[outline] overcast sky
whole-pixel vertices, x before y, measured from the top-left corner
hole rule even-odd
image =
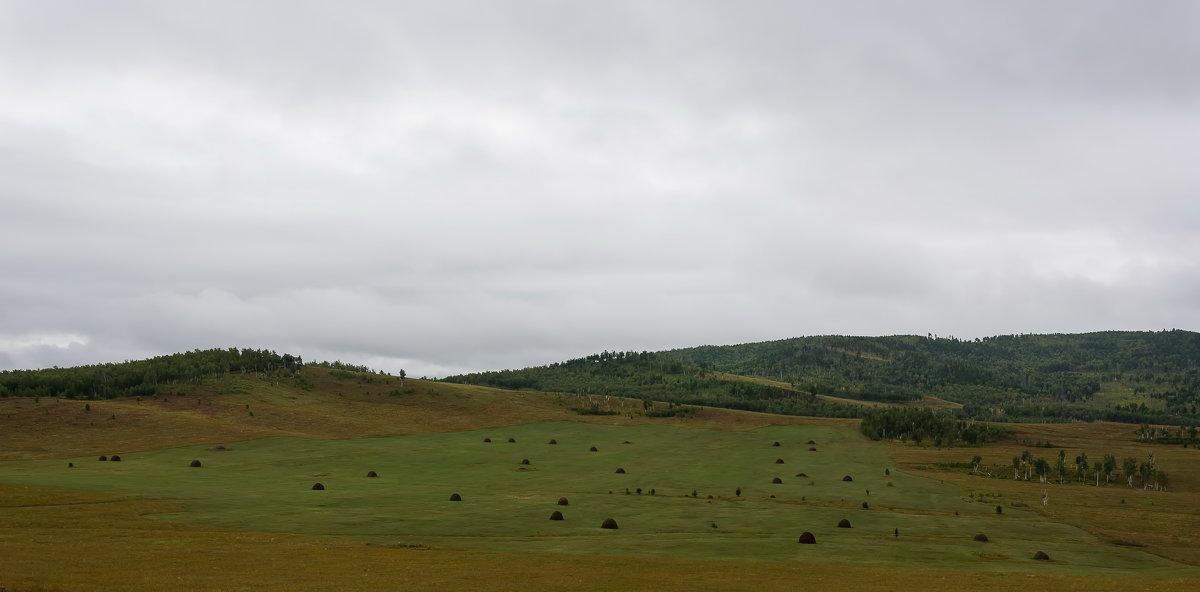
[[[117,361],[209,347],[265,348],[422,376],[543,364],[605,350],[649,350],[827,334],[941,334],[967,338],[1008,333],[1200,329],[1200,3],[1189,1],[611,1],[78,1],[0,1],[0,370]]]

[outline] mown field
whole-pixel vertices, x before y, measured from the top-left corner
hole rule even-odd
[[[154,589],[267,590],[489,589],[494,590],[690,589],[767,590],[789,588],[886,590],[918,585],[935,590],[961,589],[965,578],[989,589],[1191,589],[1200,580],[1187,552],[1163,553],[1147,532],[1167,507],[1186,525],[1199,513],[1189,492],[1137,492],[1116,487],[1053,490],[1050,507],[1012,505],[1044,486],[929,470],[932,461],[983,452],[1000,458],[1019,442],[982,449],[925,449],[870,442],[843,420],[811,420],[707,409],[688,419],[574,415],[559,397],[420,383],[406,398],[381,395],[368,384],[334,380],[317,373],[315,394],[246,379],[232,392],[198,389],[165,401],[105,401],[80,414],[75,401],[0,401],[4,459],[0,464],[0,585],[12,590]],[[1135,532],[1120,535],[1145,546],[1117,544],[1101,528],[1113,522]],[[806,530],[817,536],[817,545],[799,545],[795,539]],[[39,432],[23,426],[33,416],[45,423]],[[598,528],[609,516],[619,523],[617,531]],[[97,461],[98,454],[120,454],[121,462]],[[1048,563],[1030,559],[1040,549],[1052,557]],[[1072,511],[1071,495],[1092,509]],[[81,434],[72,441],[46,426]],[[1127,447],[1115,429],[1103,435]],[[117,424],[97,427],[97,413]],[[555,509],[564,513],[564,521],[548,520]],[[982,531],[990,542],[972,541]]]

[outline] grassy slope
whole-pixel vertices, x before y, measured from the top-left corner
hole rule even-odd
[[[938,560],[939,567],[851,567],[823,561],[795,563],[703,561],[640,557],[635,563],[621,557],[483,551],[500,546],[486,539],[469,551],[401,549],[363,545],[364,540],[233,530],[218,526],[135,518],[180,509],[182,502],[111,493],[79,493],[0,484],[0,506],[22,510],[0,512],[0,584],[13,589],[152,589],[171,586],[199,589],[373,589],[419,585],[432,589],[575,589],[648,588],[793,589],[799,582],[820,587],[894,589],[897,581],[953,590],[968,576],[992,589],[1128,589],[1128,579],[1061,575],[1032,563],[1021,564],[1029,579],[955,570],[952,561]],[[245,384],[222,385],[223,395],[204,388],[164,401],[104,401],[85,413],[78,402],[0,400],[0,443],[5,459],[80,457],[81,469],[134,471],[157,456],[166,471],[210,445],[277,435],[330,439],[361,435],[444,433],[440,438],[469,437],[467,448],[482,459],[476,436],[447,433],[546,420],[586,420],[594,424],[684,425],[744,431],[766,425],[853,425],[845,421],[779,417],[708,409],[687,420],[576,416],[554,396],[409,381],[416,393],[395,397],[380,394],[394,387],[335,380],[324,371],[308,370],[313,393],[247,378]],[[1142,495],[1130,519],[1091,506],[1083,494],[1074,505],[1053,489],[1052,517],[1093,529],[1119,522],[1125,539],[1151,544],[1147,549],[1170,557],[1172,548],[1197,547],[1183,526],[1168,524],[1171,511],[1185,525],[1196,516],[1194,498],[1175,492]],[[652,507],[643,522],[664,514],[664,524],[705,518],[735,532],[748,503],[759,509],[785,505],[759,496],[752,501],[717,500],[720,520],[675,510]],[[1002,489],[1002,495],[1030,498],[1037,485],[951,474],[934,475],[967,489]],[[904,466],[915,467],[945,454],[954,461],[972,455],[971,448],[940,452],[902,447],[889,450]],[[1191,487],[1196,476],[1181,470],[1173,453],[1158,456],[1180,491]],[[1194,578],[1145,579],[1139,572],[1137,583],[1161,589],[1192,587]],[[512,428],[533,431],[518,446],[548,434],[537,430],[606,429],[571,425]],[[610,513],[629,503],[694,504],[696,500],[672,499],[628,502],[623,494],[611,502]],[[98,453],[127,455],[130,465],[100,464],[89,458]],[[1090,495],[1131,494],[1127,489],[1078,487]],[[746,474],[721,475],[713,488],[749,479]],[[836,514],[850,512],[839,499],[822,501]],[[999,462],[1012,454],[1001,447],[984,449],[985,456],[995,453]],[[386,479],[405,474],[401,464],[382,471]],[[197,444],[201,449],[136,453]],[[1153,531],[1161,518],[1164,529],[1161,549]],[[677,496],[680,482],[659,488]],[[488,454],[508,455],[499,441]],[[329,470],[317,468],[303,475],[306,482],[315,475]],[[787,508],[771,515],[785,520],[792,516]],[[287,440],[238,443],[239,448]],[[1145,452],[1115,434],[1115,442]],[[857,543],[867,525],[852,530]],[[613,447],[604,445],[596,463]],[[741,484],[748,494],[760,486]],[[396,538],[386,533],[373,543]],[[540,478],[541,470],[520,477]],[[1192,558],[1182,550],[1175,559]],[[810,510],[827,511],[814,502]],[[234,499],[229,507],[247,506]]]

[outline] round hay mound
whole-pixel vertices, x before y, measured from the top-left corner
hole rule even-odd
[[[564,520],[564,516],[561,512],[556,510],[551,514],[549,519],[553,521],[560,521]]]
[[[842,528],[851,528],[851,524],[848,519],[843,518],[838,522],[837,527]]]
[[[226,447],[223,445],[218,445],[214,447],[214,450],[222,451],[226,450]]]
[[[775,462],[775,464],[785,464],[784,460],[780,458],[777,458]]]
[[[805,443],[809,445],[814,445],[816,444],[814,440],[809,440]]]
[[[449,498],[449,501],[462,501],[461,495],[457,493],[453,493]]]
[[[557,443],[556,439],[552,439],[547,443],[551,445],[556,445]]]
[[[851,476],[847,475],[842,478],[842,481],[847,482],[852,482],[853,480]]]
[[[781,445],[782,444],[778,441],[776,441],[771,445],[774,447],[780,447]]]
[[[798,542],[801,544],[815,544],[816,542],[815,536],[810,532],[806,531],[799,536]]]
[[[102,455],[98,457],[98,461],[108,461],[108,459],[106,455]]]
[[[118,455],[113,455],[109,458],[111,462],[117,462],[121,461],[121,457]]]
[[[377,472],[373,470],[371,470],[365,475],[369,478],[377,478],[378,476]]]
[[[618,526],[616,522],[613,518],[607,518],[602,522],[601,528],[606,529],[618,529]]]
[[[868,502],[864,502],[866,501],[862,502],[862,508],[865,509],[869,509],[869,505]]]
[[[569,502],[567,498],[565,497],[560,497],[557,501],[557,505],[564,506],[568,506]]]
[[[491,443],[491,441],[492,441],[490,437],[485,437],[483,440],[484,443]]]
[[[807,450],[812,451],[816,451],[818,450],[814,447],[811,447]]]
[[[597,447],[593,446],[589,448],[590,453],[591,452],[598,452],[598,451]]]
[[[68,465],[69,468],[73,468],[74,466],[73,462],[69,462]]]
[[[193,468],[198,468],[202,467],[202,465],[201,461],[197,459],[190,462],[189,466]]]
[[[516,442],[515,438],[510,437],[507,441],[509,443],[514,443]]]
[[[615,471],[615,473],[620,474],[624,474],[627,472],[622,468],[617,468]]]
[[[522,465],[529,465],[530,463],[529,459],[522,459],[520,463]]]
[[[773,484],[782,484],[782,481],[780,477],[775,477],[772,481]]]
[[[627,440],[625,441],[623,441],[622,444],[632,444],[632,442]]]
[[[1038,551],[1033,555],[1033,559],[1043,561],[1047,561],[1051,559],[1044,551]]]
[[[974,535],[973,540],[980,542],[988,542],[989,540],[986,534],[982,533],[977,533],[979,534]]]
[[[807,477],[809,476],[805,473],[801,472],[796,474],[796,477]]]
[[[321,483],[320,484],[319,482],[314,484],[311,488],[313,490],[324,490],[325,486]]]

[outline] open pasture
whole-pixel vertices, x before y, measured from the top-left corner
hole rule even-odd
[[[556,552],[597,556],[703,560],[750,560],[871,567],[910,566],[996,572],[1119,575],[1149,567],[1156,576],[1194,576],[1194,569],[1135,549],[1109,544],[1082,530],[1033,513],[1007,508],[998,516],[991,506],[962,499],[957,485],[898,471],[881,446],[846,428],[818,426],[774,426],[739,432],[660,426],[617,426],[567,422],[547,422],[471,431],[341,440],[274,438],[225,443],[225,451],[210,445],[131,453],[118,449],[122,462],[98,461],[96,456],[0,463],[0,481],[11,484],[109,494],[173,505],[152,515],[156,520],[226,529],[332,537],[375,545],[475,551]],[[806,530],[816,535],[817,545],[799,545],[796,538]],[[1051,562],[1035,562],[1030,557],[1038,550],[1049,553]],[[616,531],[599,528],[607,517],[619,523]],[[556,509],[564,514],[562,522],[548,519]],[[988,534],[987,544],[972,540],[980,532]],[[853,527],[837,528],[844,517]]]

